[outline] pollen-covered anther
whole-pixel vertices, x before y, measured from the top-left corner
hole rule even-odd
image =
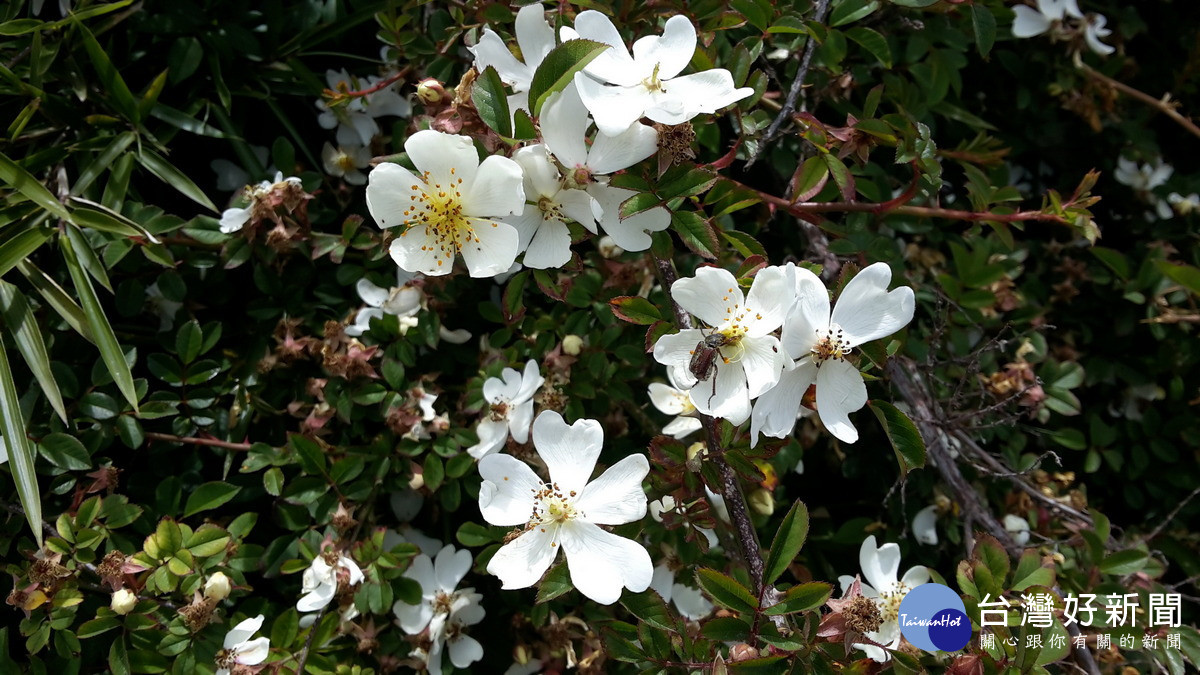
[[[822,330],[818,329],[818,340],[811,350],[813,358],[817,365],[831,359],[836,360],[844,360],[851,350],[851,346],[845,337],[843,329],[832,324],[827,333],[821,337]]]

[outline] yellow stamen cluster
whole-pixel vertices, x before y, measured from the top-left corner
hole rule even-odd
[[[893,586],[892,590],[889,592],[880,591],[881,595],[876,601],[885,622],[888,621],[898,621],[900,604],[912,587],[898,581]]]
[[[642,81],[642,83],[646,88],[652,92],[657,91],[661,91],[665,92],[665,89],[658,78],[658,75],[661,63],[656,63],[650,77]]]
[[[549,221],[556,220],[560,222],[564,222],[568,220],[557,203],[548,197],[541,197],[537,204],[539,209],[542,213],[542,217],[544,221]]]
[[[441,267],[447,263],[452,264],[457,252],[466,246],[475,245],[479,251],[481,242],[475,233],[470,220],[463,213],[462,178],[455,176],[455,169],[451,168],[449,181],[444,185],[427,171],[423,173],[424,184],[414,184],[410,186],[410,207],[403,211],[403,217],[410,226],[401,236],[407,236],[415,226],[424,226],[431,242],[420,247],[422,251],[432,251],[437,266]],[[497,223],[491,223],[492,227],[497,227]]]
[[[842,361],[851,350],[851,346],[845,338],[843,329],[832,324],[822,337],[822,330],[817,328],[818,339],[811,351],[814,362],[818,365],[830,359]]]
[[[537,529],[545,533],[547,525],[560,525],[583,514],[575,508],[573,503],[578,495],[575,491],[564,492],[556,483],[547,483],[536,489],[532,489],[534,502],[530,519],[526,527],[527,530]],[[557,542],[551,542],[552,547],[557,546]]]

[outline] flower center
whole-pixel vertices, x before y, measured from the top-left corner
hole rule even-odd
[[[349,172],[355,170],[357,167],[354,159],[349,154],[344,151],[339,151],[334,159],[334,163],[342,172]]]
[[[829,328],[824,331],[817,329],[818,340],[811,350],[813,360],[818,367],[824,362],[831,359],[841,361],[848,355],[852,348],[845,336],[842,328],[836,324],[830,324]]]
[[[564,222],[568,219],[563,215],[558,203],[549,197],[542,196],[538,201],[537,205],[542,214],[543,221],[549,221],[556,220],[560,222]]]
[[[491,404],[490,418],[494,421],[502,421],[507,419],[508,407],[508,403],[504,401]]]
[[[900,605],[903,599],[912,588],[901,582],[897,581],[893,586],[891,592],[881,592],[880,597],[876,601],[884,621],[898,621],[899,611]]]
[[[439,590],[434,596],[431,603],[433,607],[434,614],[448,614],[452,611],[454,598],[454,594],[449,594]]]
[[[566,494],[555,484],[543,484],[542,488],[535,494],[534,508],[530,525],[535,526],[557,523],[562,524],[582,514],[572,505],[578,493],[572,491]]]
[[[453,260],[458,251],[467,245],[480,243],[468,219],[463,213],[462,178],[455,176],[455,168],[450,168],[450,177],[446,184],[434,181],[429,171],[423,173],[424,185],[416,184],[410,186],[410,207],[402,212],[407,222],[425,226],[430,242],[421,246],[421,251],[431,251],[438,267]],[[411,231],[411,227],[400,235],[405,236]]]
[[[235,659],[236,655],[236,649],[221,649],[216,655],[215,661],[218,668],[231,669],[236,663]]]
[[[665,92],[665,89],[659,79],[658,74],[660,69],[661,63],[656,63],[650,77],[644,80],[642,84],[651,92]]]

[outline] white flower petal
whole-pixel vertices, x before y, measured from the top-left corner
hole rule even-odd
[[[618,525],[639,520],[645,516],[647,508],[647,499],[641,483],[649,473],[649,462],[645,455],[636,454],[627,456],[609,468],[600,476],[585,486],[575,503],[589,522],[604,525]]]
[[[518,443],[525,443],[528,441],[531,424],[533,420],[533,412],[534,408],[532,400],[525,400],[519,403],[512,404],[512,408],[509,417],[508,425],[512,438]]]
[[[754,337],[768,335],[781,326],[787,312],[795,302],[795,293],[794,268],[772,266],[761,270],[755,276],[746,297],[746,314],[743,323],[749,336]]]
[[[368,176],[366,199],[369,212],[381,229],[416,221],[427,208],[423,201],[410,199],[414,194],[420,195],[424,194],[425,185],[423,181],[402,166],[394,163],[384,163],[375,167]]]
[[[816,377],[816,394],[817,412],[822,422],[832,435],[847,443],[857,442],[858,432],[849,419],[848,414],[858,410],[865,405],[868,397],[862,376],[854,367],[845,361],[835,360],[827,360],[819,367]]]
[[[522,402],[530,400],[534,395],[544,384],[544,378],[541,376],[537,360],[532,359],[527,362],[522,374],[520,387],[516,394],[512,400],[518,402]]]
[[[912,523],[912,528],[914,536],[918,542],[930,545],[936,545],[938,542],[938,538],[936,526],[937,514],[937,505],[931,505],[920,510],[914,517]]]
[[[584,72],[575,74],[575,85],[584,104],[591,113],[597,127],[602,134],[617,135],[622,133],[643,116],[647,107],[653,104],[653,98],[648,90],[640,84],[628,87],[604,85],[590,78]]]
[[[525,462],[504,454],[493,454],[480,459],[478,469],[483,481],[480,491],[480,510],[483,517],[489,524],[506,527],[526,524],[530,517],[533,493],[541,489],[543,483]]]
[[[687,393],[669,385],[662,383],[654,382],[649,385],[648,392],[651,402],[659,411],[669,415],[679,415],[688,408]]]
[[[668,19],[664,26],[662,36],[647,36],[639,39],[632,46],[633,59],[640,63],[652,63],[658,65],[658,76],[660,80],[675,78],[689,63],[696,49],[697,39],[696,28],[686,16],[678,14]]]
[[[464,215],[480,217],[513,215],[522,211],[526,201],[523,184],[523,174],[520,166],[515,161],[499,155],[491,155],[480,164],[473,180],[464,179],[462,206]]]
[[[421,130],[410,136],[404,143],[404,148],[417,170],[428,173],[431,188],[438,184],[445,186],[455,185],[460,178],[466,194],[470,190],[477,172],[481,170],[478,154],[470,137],[443,133],[432,130]],[[498,212],[480,213],[465,209],[466,215],[496,215]],[[508,162],[512,162],[506,158],[498,158]],[[519,167],[514,167],[519,174]]]
[[[621,133],[611,136],[602,133],[597,135],[587,156],[587,165],[593,174],[604,175],[628,168],[655,154],[658,149],[658,132],[652,127],[644,124],[634,123]]]
[[[464,549],[456,551],[453,545],[447,544],[438,554],[435,560],[434,569],[437,587],[446,592],[453,591],[471,568],[472,558],[470,551]]]
[[[1050,19],[1045,16],[1040,12],[1030,7],[1022,5],[1013,6],[1015,16],[1012,26],[1012,35],[1017,38],[1027,38],[1039,35],[1049,30],[1051,23]]]
[[[890,335],[908,324],[913,317],[915,306],[914,294],[911,288],[903,285],[888,293],[887,288],[891,279],[891,268],[885,263],[880,262],[871,265],[862,270],[845,286],[834,307],[830,321],[842,329],[848,346],[852,347]]]
[[[482,659],[484,652],[481,644],[473,638],[460,632],[449,644],[448,650],[451,661],[456,668],[464,669],[473,663]]]
[[[718,364],[715,378],[699,382],[691,391],[694,403],[699,411],[712,416],[726,419],[738,426],[749,418],[752,410],[745,372],[739,363]]]
[[[600,604],[609,605],[619,599],[623,587],[635,593],[647,590],[653,575],[653,565],[647,550],[638,543],[603,530],[598,525],[576,518],[565,523],[561,529],[561,542],[565,553],[572,582],[583,595]]]
[[[302,613],[309,612],[315,612],[327,606],[332,600],[336,591],[336,583],[334,584],[323,584],[318,586],[309,593],[301,597],[296,606],[297,610]]]
[[[670,290],[672,297],[681,308],[697,317],[709,326],[719,327],[728,322],[745,305],[745,298],[733,275],[725,269],[714,267],[702,267],[697,269],[694,277],[680,279],[673,284]]]
[[[806,359],[785,369],[775,387],[764,393],[755,401],[751,419],[752,446],[756,445],[759,433],[776,438],[784,438],[792,432],[800,410],[802,398],[816,377],[816,367],[811,361]]]
[[[696,346],[704,339],[704,334],[698,329],[685,329],[675,333],[661,336],[654,345],[653,356],[658,363],[673,368],[672,376],[681,388],[690,388],[696,381],[687,370]]]
[[[388,299],[390,294],[388,290],[378,286],[367,279],[363,278],[358,280],[356,285],[356,289],[360,297],[366,304],[377,308],[382,306]]]
[[[685,618],[692,621],[696,621],[705,617],[712,612],[715,607],[703,594],[699,589],[681,584],[673,584],[673,601],[676,607]]]
[[[509,49],[502,38],[489,28],[485,28],[476,45],[467,49],[474,55],[476,69],[481,72],[490,66],[495,68],[502,81],[516,88],[523,90],[528,89],[532,76],[532,71],[515,57]]]
[[[574,23],[574,29],[577,33],[578,37],[608,44],[613,48],[603,52],[585,67],[585,73],[601,80],[622,85],[631,85],[640,83],[642,79],[651,75],[649,71],[643,73],[630,55],[621,36],[609,18],[601,13],[591,9],[578,14]]]
[[[860,565],[866,581],[881,592],[889,592],[898,580],[897,576],[900,562],[900,547],[894,543],[887,543],[877,547],[875,536],[870,534],[863,542],[860,548]]]
[[[533,424],[533,440],[539,455],[546,464],[551,480],[564,493],[581,492],[587,484],[601,450],[603,439],[603,429],[596,420],[582,419],[569,426],[557,411],[547,410],[539,414]]]
[[[523,260],[525,266],[535,269],[559,268],[571,260],[571,241],[570,230],[563,222],[556,220],[543,220],[535,233],[526,250]]]
[[[475,218],[468,218],[471,227],[469,234],[460,228],[458,244],[471,278],[492,277],[509,269],[518,254],[519,237],[515,228],[506,223]]]
[[[527,531],[499,549],[488,563],[487,571],[500,579],[504,590],[524,588],[531,586],[539,580],[557,556],[558,548],[556,539],[561,528],[554,526],[545,526]]]
[[[524,187],[527,201],[536,201],[542,197],[552,197],[558,193],[561,188],[562,182],[558,171],[552,163],[546,145],[536,144],[517,149],[512,158],[521,168],[524,174]]]
[[[469,454],[477,459],[481,459],[498,451],[503,448],[509,434],[509,425],[504,421],[493,420],[489,418],[482,419],[475,430],[480,442],[466,449]]]
[[[590,123],[587,109],[584,105],[574,84],[570,84],[563,91],[549,97],[543,107],[540,124],[543,139],[546,146],[559,162],[569,170],[588,165],[589,153],[586,143],[586,133]]]
[[[241,230],[250,219],[252,215],[252,209],[248,207],[244,208],[232,208],[224,210],[220,219],[219,228],[220,232],[224,234],[230,234]]]
[[[596,218],[593,207],[593,199],[586,191],[577,189],[562,189],[555,196],[555,200],[563,214],[592,232],[596,233]]]
[[[666,425],[662,429],[662,433],[676,439],[680,440],[697,431],[702,428],[702,424],[698,418],[681,416]]]
[[[237,648],[235,660],[238,664],[245,665],[257,665],[263,662],[269,655],[270,645],[269,638],[265,637],[260,637],[243,643]]]
[[[531,74],[535,71],[547,55],[555,46],[555,40],[554,29],[546,22],[544,9],[539,2],[522,7],[518,12],[515,21],[515,34],[526,66]]]
[[[393,612],[397,618],[400,626],[405,633],[412,635],[418,634],[428,626],[433,616],[433,605],[424,598],[417,605],[410,605],[398,600],[393,604]]]
[[[665,230],[670,224],[670,212],[659,206],[624,219],[620,219],[620,204],[638,192],[597,183],[593,183],[587,187],[588,194],[594,198],[602,211],[600,219],[602,227],[618,246],[629,251],[640,251],[648,249],[653,241],[648,233]]]
[[[767,335],[760,337],[743,337],[738,347],[741,352],[739,362],[744,371],[748,387],[748,394],[751,399],[755,398],[775,387],[780,377],[786,358],[780,349],[778,340],[774,336]],[[722,349],[723,353],[731,349],[727,347]]]
[[[652,577],[649,588],[657,592],[665,602],[670,602],[674,584],[675,574],[666,563],[661,563],[654,567]]]
[[[651,104],[645,107],[645,115],[654,121],[666,124],[680,124],[702,113],[713,113],[753,94],[753,89],[749,87],[735,88],[731,73],[725,69],[711,69],[705,71],[675,78],[663,84],[664,91],[652,98]],[[677,108],[682,108],[681,114]]]
[[[407,271],[418,272],[431,276],[448,275],[452,270],[454,260],[442,257],[439,245],[426,226],[416,225],[404,231],[401,236],[391,242],[389,253],[396,264]]]
[[[817,342],[818,336],[829,328],[830,318],[830,306],[828,294],[824,285],[812,272],[804,268],[796,267],[794,271],[797,283],[796,294],[796,303],[785,318],[781,335],[781,343],[786,353],[794,359],[799,359],[809,355]]]
[[[226,635],[223,644],[224,649],[231,649],[240,644],[249,641],[253,634],[260,630],[264,620],[263,614],[258,616],[246,619],[240,622],[229,631]]]
[[[931,577],[927,567],[918,565],[909,569],[899,581],[910,588],[930,582]]]

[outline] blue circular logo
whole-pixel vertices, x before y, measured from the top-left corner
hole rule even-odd
[[[917,586],[907,593],[900,605],[898,619],[902,634],[913,645],[927,652],[944,651],[950,652],[962,650],[971,639],[972,632],[971,623],[965,612],[965,607],[960,597],[951,589],[943,585],[931,582]]]

